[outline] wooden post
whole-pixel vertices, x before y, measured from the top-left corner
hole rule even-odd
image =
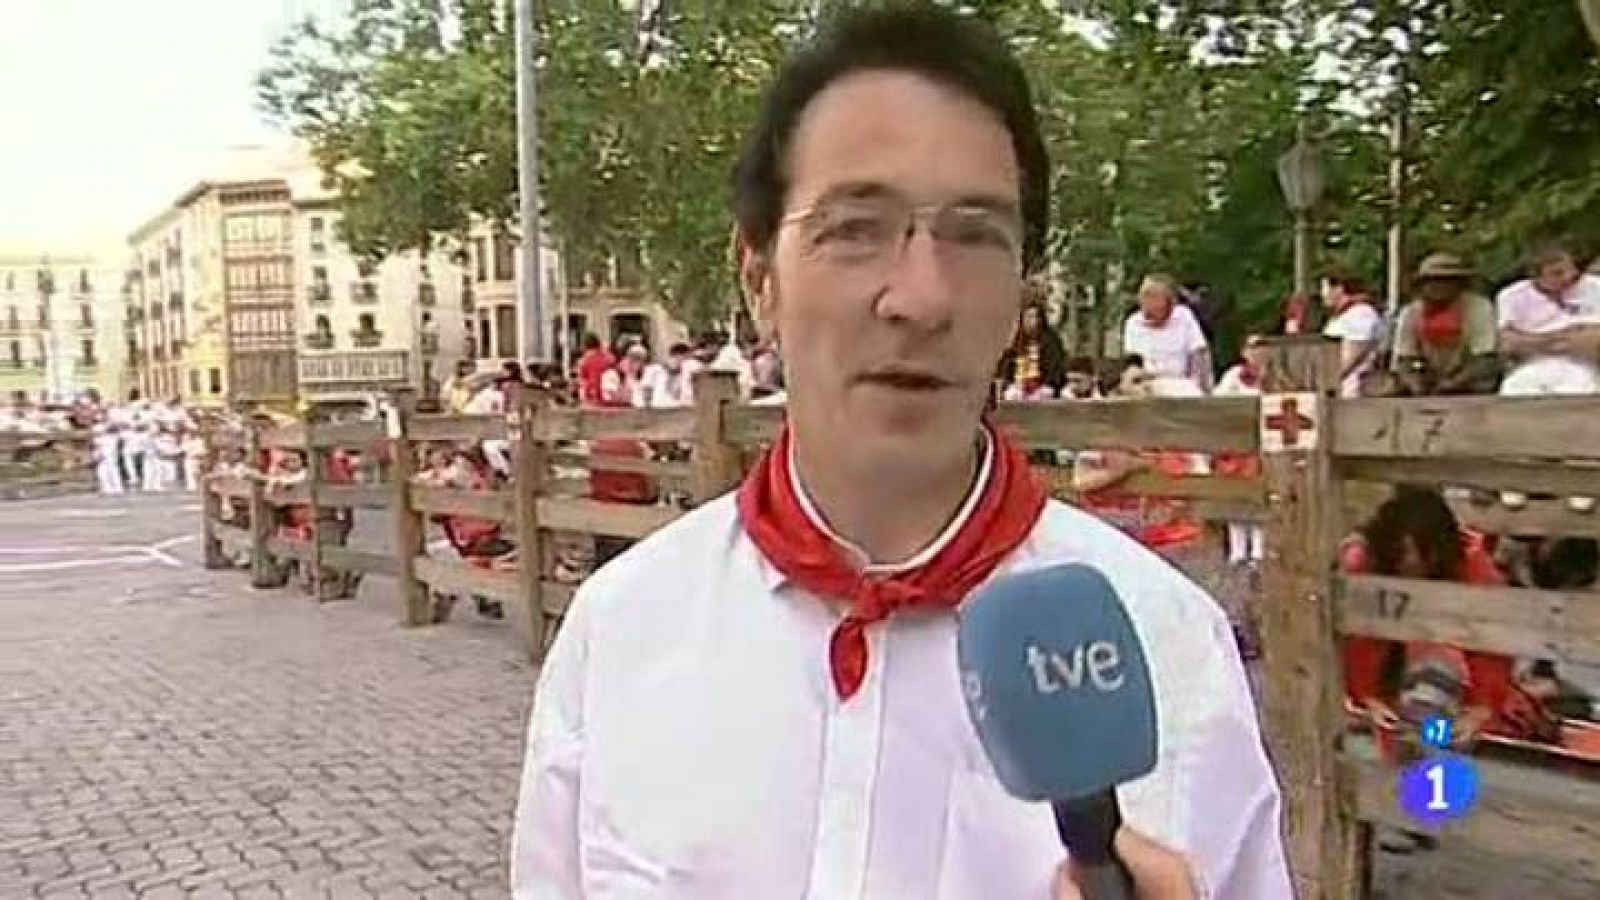
[[[530,661],[539,662],[556,625],[556,619],[544,614],[542,584],[545,550],[538,518],[538,501],[543,492],[547,461],[546,443],[538,439],[551,407],[548,396],[542,391],[517,385],[508,400],[507,437],[513,448],[513,474],[515,543],[518,549],[518,592],[522,600],[519,609],[510,610],[513,626],[522,634]]]
[[[222,508],[222,503],[212,484],[219,451],[214,442],[215,426],[207,428],[204,433],[204,451],[199,474],[199,487],[201,492],[202,538],[203,564],[205,569],[214,571],[232,567],[223,552],[215,530]]]
[[[1362,888],[1357,861],[1362,852],[1354,814],[1354,792],[1343,781],[1338,755],[1344,724],[1342,701],[1343,683],[1329,589],[1341,534],[1343,503],[1331,458],[1331,406],[1338,398],[1339,344],[1317,336],[1271,339],[1261,413],[1264,485],[1267,497],[1266,554],[1260,615],[1263,680],[1263,728],[1285,798],[1285,840],[1296,896],[1304,900],[1352,900]]]
[[[317,419],[312,409],[303,418],[303,429],[305,437],[304,449],[306,469],[307,502],[311,510],[311,519],[309,559],[303,564],[309,567],[309,580],[312,596],[319,602],[327,599],[323,583],[324,576],[323,559],[323,523],[322,510],[319,502],[320,486],[324,476],[322,470],[323,452],[315,446],[315,432],[317,428]]]
[[[696,373],[694,382],[695,430],[691,461],[693,502],[697,505],[703,504],[736,487],[743,476],[743,460],[741,448],[729,440],[725,422],[727,409],[739,403],[739,388],[736,373],[703,370]]]
[[[276,587],[278,583],[274,571],[275,562],[268,552],[266,544],[276,522],[275,510],[267,504],[261,433],[263,425],[258,421],[246,420],[246,465],[255,477],[251,478],[248,504],[251,536],[250,553],[251,586],[255,588]]]
[[[391,407],[385,426],[391,458],[388,470],[391,479],[394,552],[397,560],[397,583],[401,599],[405,625],[414,627],[432,623],[432,614],[428,588],[416,579],[416,558],[425,551],[425,530],[421,515],[411,508],[412,480],[416,467],[415,450],[406,436],[410,421],[415,409],[415,393],[409,390],[400,390],[390,396]]]

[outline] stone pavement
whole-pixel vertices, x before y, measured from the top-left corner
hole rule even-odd
[[[192,498],[131,498],[118,502],[78,497],[0,505],[0,900],[50,897],[239,898],[506,897],[506,849],[533,675],[505,624],[485,622],[461,607],[444,627],[404,630],[388,580],[369,578],[356,601],[317,606],[297,591],[251,591],[242,573],[209,573],[198,567],[198,509]],[[1383,857],[1378,864],[1381,900],[1496,900],[1512,897],[1570,900],[1600,896],[1600,886],[1568,884],[1551,872],[1512,866],[1467,847],[1403,859]],[[367,521],[356,542],[382,542],[381,522]]]
[[[251,591],[242,573],[210,573],[198,568],[197,511],[191,498],[135,498],[117,505],[89,497],[0,505],[0,893],[0,897],[506,897],[506,845],[533,678],[504,625],[477,620],[468,609],[441,628],[403,630],[387,583],[370,578],[357,601],[317,606],[296,591]]]

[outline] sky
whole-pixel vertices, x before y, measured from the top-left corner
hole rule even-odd
[[[339,0],[0,0],[0,251],[117,253],[130,230],[162,211],[233,146],[281,143],[288,138],[272,129],[255,108],[253,81],[275,39],[295,20],[306,14],[325,15],[339,7]]]

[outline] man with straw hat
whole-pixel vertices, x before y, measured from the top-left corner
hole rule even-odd
[[[1404,308],[1397,319],[1392,367],[1402,393],[1411,396],[1482,394],[1493,393],[1499,373],[1494,309],[1487,299],[1469,290],[1476,273],[1458,256],[1445,252],[1434,252],[1423,259],[1413,282],[1414,298]]]

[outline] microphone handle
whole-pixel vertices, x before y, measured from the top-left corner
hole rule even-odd
[[[1054,801],[1052,807],[1059,836],[1079,870],[1079,885],[1086,900],[1135,900],[1132,876],[1115,854],[1113,846],[1114,837],[1121,825],[1120,805],[1113,787],[1095,794],[1070,800]]]

